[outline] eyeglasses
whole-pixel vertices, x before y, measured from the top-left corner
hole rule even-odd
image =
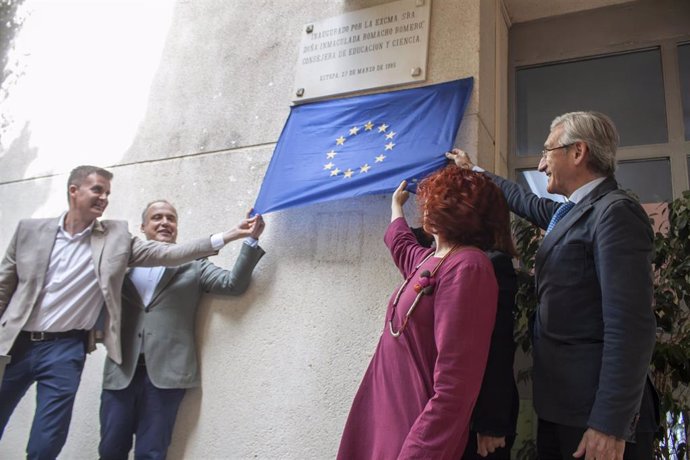
[[[546,158],[547,154],[552,151],[565,148],[566,149],[571,146],[575,144],[573,143],[569,144],[568,144],[555,147],[551,148],[545,148],[541,151],[542,157],[542,158]]]

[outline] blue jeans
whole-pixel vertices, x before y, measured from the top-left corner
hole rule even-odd
[[[128,387],[122,390],[103,390],[101,397],[100,419],[101,423],[101,439],[99,447],[99,455],[102,460],[126,460],[133,443],[133,436],[136,436],[135,460],[162,460],[166,458],[168,448],[171,440],[178,409],[186,391],[185,389],[161,389],[154,386],[148,376],[145,366],[138,366],[134,376]]]
[[[72,337],[42,342],[30,342],[26,336],[19,335],[11,351],[12,360],[5,370],[0,392],[0,439],[16,406],[32,384],[36,381],[36,408],[27,447],[27,459],[52,460],[56,458],[65,444],[71,420],[74,401],[80,382],[85,360],[84,338]]]

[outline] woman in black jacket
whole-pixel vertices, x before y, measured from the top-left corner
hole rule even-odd
[[[517,419],[519,407],[519,398],[513,370],[514,355],[516,347],[513,335],[515,296],[517,289],[517,281],[510,254],[503,249],[486,252],[493,265],[499,288],[498,306],[495,325],[491,340],[490,350],[482,386],[472,415],[470,437],[463,456],[463,460],[488,458],[506,460],[510,459],[510,451],[515,439]]]
[[[472,415],[469,440],[462,459],[467,460],[483,459],[510,460],[510,452],[515,439],[519,404],[519,397],[513,369],[513,365],[516,346],[514,339],[515,298],[517,291],[517,279],[512,260],[517,255],[510,232],[508,215],[504,218],[505,224],[496,239],[496,246],[486,253],[493,265],[499,288],[499,292],[495,326],[492,335],[488,359],[482,386]],[[420,228],[412,229],[420,243],[430,247],[433,240]]]

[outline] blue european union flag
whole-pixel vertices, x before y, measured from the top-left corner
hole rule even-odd
[[[370,194],[393,192],[404,178],[414,186],[417,181],[446,164],[444,153],[452,148],[462,117],[471,94],[473,78],[406,90],[305,104],[293,107],[276,146],[254,208],[256,212],[263,214],[272,211],[314,203]]]

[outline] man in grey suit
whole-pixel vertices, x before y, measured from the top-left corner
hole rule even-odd
[[[27,456],[31,459],[55,459],[66,441],[75,395],[79,385],[86,352],[95,349],[95,338],[102,339],[110,359],[118,363],[122,361],[120,342],[122,283],[128,266],[174,266],[215,253],[228,242],[251,234],[259,218],[246,219],[236,228],[178,246],[132,237],[125,221],[98,220],[108,205],[112,173],[101,168],[86,165],[75,168],[70,174],[67,185],[68,211],[59,217],[47,219],[28,219],[20,221],[0,266],[0,355],[10,355],[12,360],[6,368],[0,388],[0,437],[15,407],[32,384],[37,383],[36,410],[27,447]]]
[[[614,176],[618,134],[610,118],[595,112],[573,112],[554,118],[538,169],[548,176],[548,193],[565,195],[569,200],[562,204],[538,197],[512,182],[488,173],[501,188],[513,212],[547,231],[536,255],[535,279],[538,304],[533,327],[533,394],[538,420],[537,446],[539,458],[548,460],[566,458],[647,460],[653,458],[653,433],[656,422],[655,393],[647,374],[655,341],[656,324],[652,306],[652,276],[653,234],[648,217],[640,205],[619,188]],[[446,154],[461,167],[473,167],[467,155],[460,150]]]
[[[178,409],[187,388],[200,386],[200,380],[195,341],[195,319],[199,302],[204,293],[239,295],[247,290],[254,267],[265,253],[257,244],[264,227],[263,220],[259,217],[251,233],[242,246],[232,271],[224,270],[203,259],[172,268],[155,267],[149,268],[138,267],[130,270],[123,286],[122,362],[118,363],[106,357],[100,415],[101,425],[101,438],[99,453],[102,460],[126,460],[132,447],[132,437],[136,436],[135,459],[165,459],[170,442]],[[158,200],[147,205],[142,215],[141,230],[148,240],[176,243],[178,218],[177,210],[165,200]]]

